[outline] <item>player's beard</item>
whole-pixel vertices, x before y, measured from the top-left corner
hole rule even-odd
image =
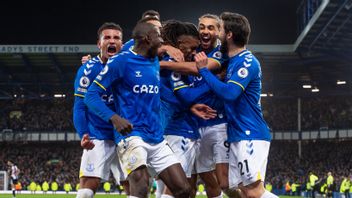
[[[222,42],[221,40],[221,44],[220,51],[223,55],[227,55],[228,53],[228,44],[227,40],[223,40]]]

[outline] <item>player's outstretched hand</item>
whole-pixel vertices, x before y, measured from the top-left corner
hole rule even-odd
[[[207,67],[208,62],[208,58],[206,54],[203,52],[199,52],[201,53],[197,53],[194,58],[195,58],[196,65],[198,69],[205,68],[203,67]]]
[[[162,46],[165,50],[166,53],[176,61],[179,62],[184,62],[184,54],[178,49],[169,45],[166,45]]]
[[[90,150],[94,148],[95,144],[91,141],[88,134],[84,134],[81,141],[81,147],[84,149]]]
[[[91,55],[89,54],[85,56],[82,56],[81,61],[82,64],[84,64],[91,59]]]
[[[194,104],[190,109],[192,113],[201,118],[205,120],[207,120],[215,118],[217,115],[217,111],[208,106],[204,104]]]
[[[121,117],[116,114],[110,118],[110,119],[113,124],[114,128],[120,133],[123,135],[126,135],[132,131],[133,127],[133,125],[127,120]]]

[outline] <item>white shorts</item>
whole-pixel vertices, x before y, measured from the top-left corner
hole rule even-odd
[[[80,173],[79,178],[84,176],[89,177],[96,177],[100,178],[105,181],[109,180],[110,174],[110,169],[113,173],[113,175],[117,183],[126,180],[127,175],[122,169],[119,160],[117,156],[116,147],[114,141],[108,140],[92,140],[95,145],[93,149],[91,150],[84,149],[81,160]]]
[[[178,159],[180,160],[182,168],[186,174],[187,178],[190,178],[192,174],[196,174],[195,165],[196,154],[198,151],[198,144],[197,140],[194,140],[180,136],[172,135],[167,135],[165,139],[168,143]]]
[[[215,170],[215,165],[221,163],[229,163],[229,145],[227,142],[227,123],[222,123],[222,124],[200,128],[199,130],[201,137],[199,149],[199,152],[196,158],[196,167],[197,173],[209,172],[210,171]]]
[[[158,174],[173,164],[180,163],[169,146],[165,140],[160,143],[156,144],[152,144],[144,142],[140,137],[136,136],[132,136],[123,140],[118,144],[117,148],[120,160],[123,168],[128,174],[144,164],[149,169],[156,174]]]
[[[246,186],[260,180],[264,182],[266,171],[267,162],[270,145],[270,142],[266,141],[258,140],[247,141],[247,140],[236,142],[232,142],[230,145],[230,152],[229,175],[229,188],[237,187],[241,183]]]

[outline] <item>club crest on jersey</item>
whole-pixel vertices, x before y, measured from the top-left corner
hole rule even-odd
[[[132,155],[133,156],[130,156],[129,160],[129,164],[132,165],[136,163],[137,161],[137,157]]]
[[[248,75],[248,70],[246,68],[242,68],[240,69],[239,69],[237,73],[239,77],[244,78],[246,78]]]
[[[135,71],[135,75],[136,73],[135,77],[139,78],[142,77],[141,71]]]
[[[142,84],[144,85],[134,85],[133,88],[133,92],[136,93],[143,93],[158,94],[159,92],[159,87],[156,85],[148,85]]]
[[[108,69],[108,65],[107,65],[101,70],[100,75],[103,75],[107,73],[109,68]]]
[[[82,78],[81,76],[79,83],[80,81],[80,86],[86,88],[89,86],[90,82],[89,78],[85,76],[83,76]]]
[[[88,172],[93,172],[94,170],[94,164],[87,164],[86,169]]]

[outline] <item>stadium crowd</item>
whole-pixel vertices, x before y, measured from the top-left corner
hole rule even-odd
[[[314,173],[319,178],[317,182],[320,186],[325,183],[328,176],[328,172],[331,172],[334,179],[334,184],[333,188],[335,192],[339,192],[341,184],[344,178],[347,177],[351,180],[352,172],[352,151],[350,148],[352,141],[327,140],[323,141],[322,140],[318,141],[302,141],[301,148],[301,157],[299,157],[298,150],[298,143],[295,141],[290,142],[286,141],[273,141],[271,147],[268,164],[266,182],[272,184],[273,188],[277,190],[277,193],[283,193],[285,190],[285,185],[288,181],[291,184],[298,184],[301,191],[307,190],[307,183],[309,180],[309,172]]]
[[[11,129],[15,131],[74,131],[72,120],[72,108],[73,104],[71,98],[64,99],[44,100],[28,100],[20,99],[8,101],[0,100],[0,130],[5,129]],[[351,97],[327,97],[325,98],[303,98],[301,103],[302,121],[302,130],[337,129],[352,128],[352,102]],[[291,98],[280,98],[271,97],[267,98],[262,98],[262,105],[264,117],[272,131],[292,131],[297,130],[297,99]]]
[[[0,146],[1,153],[0,154],[0,170],[7,170],[8,168],[6,164],[7,160],[15,162],[21,171],[19,180],[24,190],[32,181],[41,184],[45,181],[49,182],[56,181],[61,189],[62,189],[65,182],[69,182],[73,187],[79,182],[78,175],[79,171],[80,157],[82,150],[77,142],[73,143],[54,143],[26,144],[18,143],[18,144],[2,142]]]
[[[14,131],[74,131],[72,120],[72,99],[64,99],[42,100],[32,100],[19,99],[13,100],[0,101],[0,129],[11,129]]]

